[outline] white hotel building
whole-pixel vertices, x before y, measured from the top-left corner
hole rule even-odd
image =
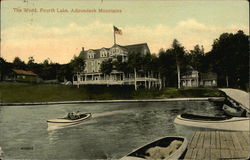
[[[155,77],[151,74],[146,74],[137,70],[137,74],[133,73],[126,74],[120,71],[113,70],[110,75],[105,75],[100,71],[100,67],[103,61],[105,61],[109,59],[116,60],[119,55],[122,59],[122,61],[128,61],[128,54],[139,53],[145,55],[146,53],[150,53],[147,43],[141,43],[143,44],[138,44],[122,46],[115,43],[111,48],[91,49],[85,51],[83,47],[79,56],[84,57],[85,61],[85,68],[84,72],[75,74],[73,78],[73,85],[130,85],[134,85],[136,90],[138,86],[144,86],[148,88],[155,87],[161,87],[161,83],[159,78],[157,76]]]

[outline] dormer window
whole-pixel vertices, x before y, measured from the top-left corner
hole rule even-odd
[[[117,47],[113,48],[110,50],[110,56],[114,56],[119,54],[122,53],[121,49]]]
[[[93,51],[89,51],[88,54],[87,54],[89,59],[90,59],[94,58],[95,52]]]
[[[100,57],[107,57],[107,51],[104,49],[103,48],[100,52]]]

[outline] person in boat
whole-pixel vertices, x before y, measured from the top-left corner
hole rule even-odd
[[[69,112],[67,116],[68,119],[73,120],[74,120],[75,116],[74,118],[74,113],[73,112]]]
[[[80,111],[77,111],[75,114],[76,119],[79,119],[80,117]]]
[[[77,113],[72,112],[68,113],[68,114],[67,118],[71,120],[75,120],[80,118],[80,111],[75,112]]]

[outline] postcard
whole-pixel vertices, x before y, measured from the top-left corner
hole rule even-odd
[[[1,33],[0,74],[0,159],[104,159],[120,159],[124,160],[157,159],[249,159],[250,142],[249,133],[250,112],[249,107],[249,5],[248,1],[242,1],[220,0],[216,1],[202,0],[177,1],[165,0],[115,0],[78,0],[74,1],[64,0],[53,1],[41,0],[2,0],[1,5]]]

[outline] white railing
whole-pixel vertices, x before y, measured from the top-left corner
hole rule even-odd
[[[108,84],[111,85],[117,85],[128,84],[132,84],[136,81],[135,80],[134,78],[126,78],[123,80],[103,80],[105,79],[99,80],[93,80],[73,81],[73,85],[85,85],[89,84],[104,85]],[[141,77],[140,78],[136,78],[137,83],[138,82],[149,81],[159,82],[159,79],[155,78],[151,78]]]
[[[82,85],[92,84],[95,85],[93,84],[100,85],[107,85],[105,84],[114,85],[121,85],[125,82],[123,81],[108,80],[89,80],[87,81],[73,81],[73,85],[79,85],[77,84]]]

